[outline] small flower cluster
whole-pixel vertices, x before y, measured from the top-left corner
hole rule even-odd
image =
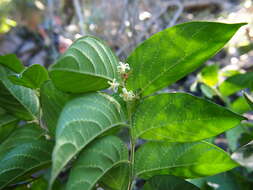
[[[130,67],[128,63],[119,62],[119,66],[117,66],[118,72],[123,75],[124,74],[126,74],[130,69]]]
[[[122,90],[122,94],[121,92],[120,97],[122,97],[124,101],[133,101],[131,100],[135,99],[136,96],[135,95],[132,91],[127,91],[126,87],[125,89],[124,87]]]
[[[124,101],[131,101],[136,98],[135,94],[131,91],[127,91],[126,87],[122,88],[122,94],[121,92],[120,97],[122,97]],[[119,66],[117,66],[118,71],[122,78],[124,78],[125,75],[127,75],[127,73],[130,69],[130,67],[128,63],[119,62]],[[109,86],[110,85],[109,89],[113,90],[116,93],[117,92],[120,85],[116,80],[116,79],[111,80],[113,81],[108,81]]]

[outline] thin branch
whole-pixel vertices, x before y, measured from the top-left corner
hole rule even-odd
[[[174,14],[172,19],[168,25],[166,26],[169,27],[170,27],[176,24],[177,21],[182,13],[184,9],[184,7],[180,1],[175,1],[177,2],[173,2],[175,3],[174,6],[177,6],[177,10],[175,14]]]
[[[126,27],[125,22],[128,18],[129,15],[128,10],[129,10],[128,8],[129,0],[124,0],[123,11],[121,22],[120,26],[117,32],[116,39],[118,39],[123,32],[124,32]]]
[[[143,31],[137,36],[136,41],[136,42],[134,41],[128,44],[127,44],[117,51],[116,53],[118,56],[122,54],[125,50],[132,46],[136,43],[140,43],[142,39],[146,36],[148,31],[157,21],[161,16],[167,12],[168,8],[172,6],[176,6],[177,7],[177,11],[174,15],[168,26],[172,26],[175,25],[176,22],[180,16],[184,9],[184,8],[181,2],[179,1],[173,1],[171,2],[166,2],[162,9],[161,8],[160,12],[153,16],[153,18],[147,23],[144,31]]]
[[[53,62],[56,58],[57,58],[58,54],[57,48],[54,42],[54,31],[53,29],[55,25],[54,18],[54,0],[47,0],[48,12],[47,16],[46,14],[47,21],[49,24],[48,32],[50,41],[51,48],[52,52],[51,57]]]
[[[79,0],[75,0],[73,1],[74,3],[74,7],[78,18],[79,28],[80,26],[80,31],[81,35],[85,35],[84,22],[84,17],[81,7]]]

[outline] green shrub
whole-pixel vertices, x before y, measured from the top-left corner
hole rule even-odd
[[[172,84],[193,71],[219,51],[243,24],[227,24],[211,22],[191,22],[178,25],[160,32],[156,34],[141,44],[130,54],[125,63],[120,62],[111,50],[100,40],[92,36],[83,37],[75,41],[67,51],[49,68],[49,72],[40,65],[33,65],[25,69],[14,55],[0,56],[0,82],[1,128],[11,128],[0,145],[0,189],[35,182],[30,185],[45,184],[40,175],[49,173],[45,168],[50,168],[49,189],[84,190],[99,188],[115,190],[133,189],[136,179],[147,179],[144,189],[172,189],[171,182],[175,184],[174,189],[199,189],[183,179],[195,178],[213,175],[237,167],[237,163],[231,159],[229,155],[221,149],[203,140],[217,135],[236,126],[245,118],[223,107],[206,100],[184,93],[158,93],[158,91]],[[117,134],[122,128],[127,128],[129,133],[130,155],[126,144]],[[63,177],[56,178],[61,174],[69,176],[65,187],[58,186]],[[137,149],[136,144],[140,138],[146,142]],[[28,123],[15,127],[18,120],[24,120]],[[108,88],[112,89],[113,94],[100,91]]]

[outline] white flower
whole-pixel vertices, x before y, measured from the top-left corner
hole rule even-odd
[[[113,79],[113,81],[108,81],[109,86],[110,85],[109,89],[114,90],[112,91],[117,92],[119,85],[119,83],[115,80],[117,79]]]
[[[130,67],[128,63],[119,62],[119,66],[117,66],[118,71],[120,74],[124,74],[131,69],[130,68]]]
[[[127,91],[126,87],[125,89],[124,87],[122,90],[122,94],[121,92],[120,97],[122,97],[124,101],[130,101],[134,99],[135,97],[134,93],[131,91]]]

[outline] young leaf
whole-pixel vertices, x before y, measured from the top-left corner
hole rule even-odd
[[[127,61],[130,65],[132,71],[127,82],[127,87],[132,90],[140,90],[140,93],[144,95],[149,95],[175,82],[189,73],[193,71],[203,63],[217,53],[228,41],[243,24],[227,24],[211,22],[189,22],[171,27],[154,35],[136,48],[128,58]]]
[[[15,72],[15,73],[19,73],[23,71],[25,68],[23,64],[21,62],[17,57],[15,54],[5,54],[7,55],[0,56],[0,65],[2,65]]]
[[[57,123],[57,121],[64,106],[72,97],[72,96],[68,94],[58,90],[53,84],[52,81],[46,81],[42,86],[40,92],[41,108],[42,106],[43,113],[42,117],[49,131],[52,136],[55,136],[55,131]]]
[[[38,125],[34,124],[26,124],[16,129],[5,141],[0,144],[0,158],[7,153],[12,149],[21,144],[24,144],[28,142],[35,141],[40,139],[44,133],[44,131]]]
[[[100,181],[99,185],[103,187],[103,189],[118,190],[127,190],[129,178],[129,170],[130,168],[128,163],[123,163],[125,164],[120,164],[119,166],[115,167],[105,174]]]
[[[32,120],[36,118],[39,112],[39,102],[38,98],[33,90],[21,86],[15,85],[7,78],[8,74],[12,74],[13,73],[4,68],[0,65],[0,105],[9,112],[18,117],[22,119],[28,120]]]
[[[225,96],[228,96],[240,90],[247,88],[253,89],[253,72],[246,72],[248,73],[234,75],[226,79],[219,87],[220,92]]]
[[[239,124],[243,117],[230,111],[225,108],[200,98],[184,93],[170,93],[168,94],[162,94],[149,97],[142,101],[137,109],[133,119],[133,135],[135,139],[140,137],[149,140],[164,140],[172,142],[188,142],[202,140],[219,134]]]
[[[86,36],[81,38],[74,42],[70,48],[66,52],[50,69],[50,75],[52,80],[56,87],[63,91],[77,93],[95,91],[103,89],[109,87],[108,81],[113,81],[113,79],[118,79],[117,67],[118,61],[116,57],[110,49],[100,40],[94,37],[90,36]]]
[[[145,184],[143,190],[200,190],[199,188],[192,184],[178,177],[169,175],[170,176],[164,175],[160,175],[162,176],[155,176],[148,180]]]
[[[233,160],[231,160],[229,155],[221,149],[213,145],[206,142],[180,143],[158,142],[149,142],[141,146],[137,151],[135,157],[135,175],[145,179],[149,178],[156,175],[166,175],[168,174],[186,178],[195,178],[213,175],[222,172],[226,171],[238,166]]]
[[[99,93],[89,93],[91,94],[86,94],[72,100],[66,104],[61,113],[57,123],[56,136],[56,144],[54,148],[53,155],[53,163],[50,184],[52,185],[55,179],[60,172],[66,164],[86,146],[97,137],[110,130],[121,125],[124,125],[123,117],[120,105],[111,97],[107,95]]]
[[[32,171],[37,172],[35,171],[44,167],[48,167],[51,161],[51,152],[53,143],[45,140],[35,140],[37,141],[33,141],[22,144],[20,144],[3,156],[0,161],[0,189],[2,189],[24,175]]]
[[[14,84],[24,86],[28,88],[37,89],[39,89],[42,84],[49,79],[47,71],[44,67],[38,64],[35,64],[27,68],[21,73],[17,75],[11,75],[8,77]]]
[[[253,98],[249,95],[246,93],[244,93],[244,96],[247,101],[247,102],[253,111]]]
[[[108,172],[113,168],[123,163],[128,163],[128,150],[124,143],[118,138],[114,136],[108,136],[96,141],[89,146],[83,150],[78,159],[75,163],[71,171],[66,190],[92,190],[96,183]]]

